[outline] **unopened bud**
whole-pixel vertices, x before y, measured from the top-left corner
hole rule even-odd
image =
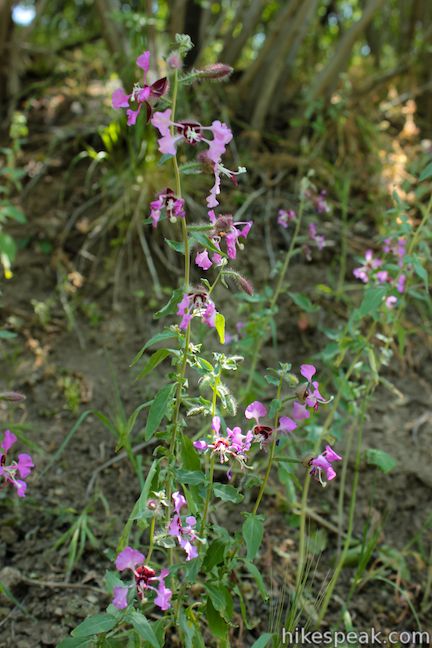
[[[227,79],[231,75],[234,70],[231,66],[221,63],[216,63],[205,66],[204,68],[195,71],[198,79],[221,80]]]
[[[26,396],[20,393],[12,391],[7,391],[5,392],[1,392],[0,395],[0,400],[3,400],[13,402],[20,402],[25,400]]]
[[[149,499],[147,503],[147,508],[150,510],[156,510],[158,506],[158,503],[153,499]]]
[[[178,51],[174,51],[169,54],[169,55],[166,60],[167,64],[170,69],[178,70],[182,69],[183,65],[182,59],[179,52]]]

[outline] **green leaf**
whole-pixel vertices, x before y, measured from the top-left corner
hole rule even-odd
[[[173,383],[164,387],[159,391],[154,399],[149,411],[145,431],[145,440],[147,441],[151,439],[161,422],[167,411],[168,405],[172,399],[176,385]]]
[[[374,316],[378,314],[379,309],[381,305],[386,292],[386,288],[381,286],[382,287],[373,287],[367,288],[364,295],[363,300],[357,312],[360,317],[363,317],[367,315],[371,315]]]
[[[71,632],[73,637],[87,637],[104,632],[107,632],[115,627],[117,623],[117,619],[110,615],[104,613],[88,617]]]
[[[5,330],[0,330],[0,339],[12,339],[17,337],[17,334],[11,331]]]
[[[228,630],[228,625],[219,613],[214,607],[210,598],[209,597],[207,601],[206,612],[206,616],[209,628],[213,635],[221,639],[226,639]]]
[[[303,311],[309,313],[315,312],[319,310],[319,306],[314,305],[307,296],[301,293],[287,292],[296,305]]]
[[[162,166],[163,165],[168,161],[174,157],[175,156],[173,156],[169,154],[162,154],[158,161],[158,166]]]
[[[148,374],[167,358],[171,353],[170,349],[163,348],[159,349],[153,353],[143,368],[136,377],[135,381],[139,380],[143,378]]]
[[[430,162],[423,170],[420,175],[419,180],[421,182],[430,177],[432,177],[432,162]]]
[[[177,241],[166,239],[165,240],[165,241],[169,247],[178,253],[185,255],[185,246],[183,242],[181,241]]]
[[[254,559],[258,551],[262,541],[264,529],[263,521],[263,517],[251,514],[247,514],[246,519],[242,527],[242,534],[246,544],[247,552],[247,559],[251,561]]]
[[[423,267],[418,258],[414,258],[413,261],[413,265],[415,273],[422,279],[425,285],[426,290],[428,291],[429,289],[429,282],[428,273],[424,267]]]
[[[168,340],[176,337],[174,331],[166,330],[158,333],[148,340],[136,355],[129,366],[131,367],[135,365],[139,360],[147,349],[154,344]]]
[[[397,464],[397,461],[390,455],[386,452],[382,450],[370,448],[366,450],[366,459],[367,463],[377,466],[380,470],[386,474],[390,472]]]
[[[216,538],[209,546],[206,553],[203,563],[203,567],[207,573],[212,570],[215,566],[223,562],[225,553],[226,545],[222,540]]]
[[[190,231],[190,237],[202,246],[209,250],[214,252],[218,254],[223,257],[227,255],[218,248],[215,245],[210,237],[203,233],[198,231]]]
[[[225,340],[225,320],[224,316],[220,313],[217,313],[215,319],[215,325],[219,338],[221,344],[224,344]]]
[[[93,643],[93,639],[83,638],[72,638],[70,637],[63,640],[57,644],[57,648],[79,648],[90,647],[91,643]]]
[[[181,444],[181,452],[182,466],[189,471],[193,471],[200,472],[201,466],[200,457],[193,444],[192,440],[186,435],[182,433]]]
[[[228,624],[232,621],[233,609],[233,601],[230,593],[226,586],[220,583],[209,583],[205,585],[208,594],[214,607],[221,615]]]
[[[132,611],[126,616],[126,620],[128,620],[133,626],[141,638],[146,640],[154,648],[161,648],[161,644],[155,634],[151,625],[144,615],[136,611]]]
[[[202,484],[205,480],[205,474],[201,471],[195,470],[191,470],[177,469],[175,472],[176,479],[181,483],[192,485]]]
[[[231,485],[227,485],[218,483],[214,483],[213,487],[213,491],[215,496],[223,501],[228,502],[237,503],[241,502],[244,498],[243,494],[239,493],[237,489]]]
[[[265,633],[255,641],[251,648],[266,648],[266,646],[268,646],[270,640],[273,638],[273,634],[269,633]]]
[[[267,601],[269,598],[269,596],[261,573],[255,565],[247,560],[244,560],[244,564],[251,575],[255,580],[259,591],[264,601]]]
[[[168,302],[158,311],[154,315],[154,319],[159,319],[167,315],[176,313],[177,306],[183,295],[183,289],[178,288],[174,290]]]
[[[12,219],[22,224],[26,223],[26,218],[24,212],[20,209],[10,204],[5,205],[0,205],[0,216],[6,215],[7,217]]]

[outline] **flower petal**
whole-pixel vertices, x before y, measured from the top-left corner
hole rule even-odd
[[[122,571],[128,569],[134,570],[136,566],[143,563],[145,559],[144,555],[140,552],[128,546],[117,556],[115,563],[117,570]]]
[[[260,417],[263,417],[267,415],[267,409],[264,404],[258,401],[255,401],[248,405],[245,411],[245,417],[248,419],[254,418],[258,423]]]

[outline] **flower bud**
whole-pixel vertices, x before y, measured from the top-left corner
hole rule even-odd
[[[225,80],[232,74],[233,70],[231,66],[221,63],[216,63],[205,66],[204,68],[195,71],[198,79],[219,80]]]
[[[174,70],[178,70],[182,69],[183,65],[182,59],[179,52],[177,51],[172,51],[167,58],[166,62],[169,68]]]
[[[0,400],[3,400],[11,402],[20,402],[25,400],[26,396],[20,393],[12,391],[8,391],[4,392],[0,392]]]

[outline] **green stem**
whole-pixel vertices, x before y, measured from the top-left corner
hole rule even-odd
[[[210,462],[209,478],[209,482],[204,507],[200,531],[200,535],[204,537],[206,526],[209,507],[213,488],[213,483],[215,463],[215,456],[216,455],[212,454]],[[218,388],[220,380],[220,375],[216,376],[215,384],[213,390],[211,416],[214,417],[216,413],[217,393]],[[212,287],[213,288],[217,281],[217,278]]]
[[[149,547],[146,558],[146,562],[149,563],[153,550],[154,546],[154,542],[155,524],[156,518],[154,515],[151,520],[150,528],[150,532]]]
[[[273,439],[265,473],[264,478],[261,484],[255,504],[252,511],[252,515],[256,515],[262,499],[270,475],[274,457],[276,446],[277,438],[277,434],[276,430],[278,425],[278,419],[280,408],[278,408],[275,415],[273,437]],[[276,399],[280,400],[282,385],[283,378],[281,376],[279,383],[277,391]]]

